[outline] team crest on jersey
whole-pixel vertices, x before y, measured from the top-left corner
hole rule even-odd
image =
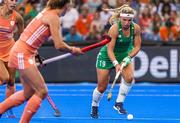
[[[10,21],[11,26],[14,26],[15,25],[15,21]]]
[[[120,39],[119,42],[123,42],[122,37],[122,35],[119,35],[118,38]]]

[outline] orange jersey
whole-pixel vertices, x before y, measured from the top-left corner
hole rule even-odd
[[[50,30],[49,26],[43,23],[42,20],[42,19],[45,15],[51,13],[47,11],[42,11],[44,12],[39,13],[28,25],[21,35],[20,38],[15,44],[12,49],[10,54],[10,58],[9,67],[12,67],[18,69],[25,69],[35,64],[33,59],[37,51],[42,44],[48,39],[51,34],[50,35]]]
[[[160,28],[160,36],[162,40],[169,40],[170,34],[172,34],[173,38],[175,38],[176,39],[178,35],[177,28],[176,26],[172,26],[169,31],[167,28],[167,27],[164,26]]]
[[[50,34],[50,30],[49,26],[43,23],[42,20],[43,16],[49,13],[50,12],[46,12],[44,11],[40,13],[30,22],[30,23],[23,32],[20,37],[20,41],[22,41],[26,43],[28,45],[27,49],[29,50],[31,50],[32,53],[35,53],[44,42],[45,41],[49,38]],[[32,49],[28,49],[30,47],[34,48]]]
[[[15,26],[16,22],[15,23],[16,18],[16,13],[14,10],[12,14],[8,19],[1,16],[0,17],[0,60],[5,61],[3,62],[7,62],[9,57],[9,53],[11,49],[15,42],[14,43],[13,34],[16,24]]]
[[[80,34],[84,36],[88,34],[90,31],[90,26],[92,22],[93,18],[90,14],[89,14],[84,20],[82,16],[79,16],[79,17],[75,25],[77,30]]]

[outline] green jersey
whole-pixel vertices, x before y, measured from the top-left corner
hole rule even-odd
[[[134,23],[131,23],[130,28],[130,33],[129,37],[124,36],[123,32],[122,31],[122,26],[120,20],[118,23],[118,30],[119,34],[115,44],[114,51],[115,56],[118,62],[121,63],[124,58],[128,56],[129,52],[131,52],[134,46],[133,44],[134,40]],[[96,66],[97,68],[102,69],[109,69],[113,67],[114,67],[110,59],[109,58],[107,51],[107,45],[103,46],[105,47],[102,47],[97,57]]]

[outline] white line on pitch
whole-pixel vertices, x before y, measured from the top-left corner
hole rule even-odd
[[[56,118],[64,120],[64,119],[71,120],[69,119],[76,120],[91,120],[91,118],[89,117],[35,117],[32,119],[58,119]],[[132,120],[140,120],[153,121],[151,120],[156,121],[154,120],[159,121],[180,121],[180,118],[135,118]],[[103,117],[105,118],[100,118],[97,120],[127,120],[127,118],[117,118],[107,117]]]

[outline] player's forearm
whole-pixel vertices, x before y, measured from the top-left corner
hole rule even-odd
[[[54,47],[60,51],[68,52],[72,52],[72,47],[63,42],[60,42],[62,43]]]
[[[129,54],[130,57],[132,58],[137,55],[137,54],[140,50],[140,47],[134,47],[134,48]]]
[[[108,52],[108,55],[111,61],[114,62],[112,61],[116,60],[114,53],[110,52]]]
[[[113,64],[113,66],[117,66],[115,65],[119,64],[115,57],[114,52],[112,50],[108,50],[108,54],[109,58]]]

